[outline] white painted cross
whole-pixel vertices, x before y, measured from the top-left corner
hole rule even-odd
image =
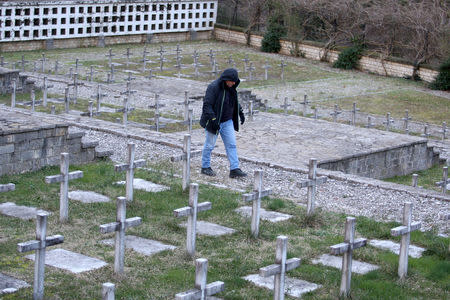
[[[408,262],[408,255],[410,240],[410,232],[421,228],[421,223],[417,222],[411,223],[412,213],[412,202],[405,202],[403,212],[403,226],[401,226],[391,229],[391,236],[397,236],[401,235],[402,237],[400,247],[399,261],[398,274],[401,279],[405,278],[407,274]]]
[[[446,165],[444,168],[443,166],[443,171],[442,180],[438,182],[436,182],[436,186],[440,186],[442,190],[442,194],[445,195],[447,190],[447,186],[450,182],[450,180],[448,178],[448,168]]]
[[[285,97],[284,100],[284,104],[279,106],[284,109],[284,115],[288,115],[288,106],[289,108],[290,104],[288,104],[288,97]]]
[[[195,261],[196,268],[195,283],[195,288],[188,291],[176,294],[175,297],[176,300],[193,300],[195,299],[206,300],[208,295],[209,296],[222,292],[225,288],[225,284],[221,281],[217,281],[209,284],[207,284],[207,276],[208,260],[204,258],[200,258]]]
[[[352,111],[351,109],[352,116],[351,125],[356,126],[356,113],[361,110],[360,109],[356,108],[356,102],[353,102]]]
[[[356,219],[353,217],[347,217],[345,227],[345,234],[344,243],[337,244],[329,247],[331,254],[338,255],[343,254],[342,267],[342,272],[340,288],[340,296],[344,296],[346,297],[349,295],[351,283],[352,265],[352,256],[353,250],[362,247],[366,246],[368,240],[364,238],[354,239],[355,231],[355,227]]]
[[[115,286],[113,283],[107,282],[108,283],[103,283],[102,288],[102,300],[115,300]]]
[[[128,146],[128,163],[124,164],[116,165],[114,167],[115,171],[118,172],[126,171],[126,197],[127,201],[133,201],[133,187],[134,173],[134,169],[145,166],[145,159],[135,160],[135,144],[133,143],[129,143]]]
[[[409,115],[409,112],[406,108],[405,113],[405,117],[401,119],[404,121],[404,126],[405,134],[409,134],[409,121],[413,120],[412,119]]]
[[[443,122],[442,124],[442,128],[440,132],[441,134],[442,132],[442,140],[443,142],[446,138],[447,128],[446,124],[447,126],[446,122]]]
[[[212,208],[211,202],[203,202],[198,204],[198,184],[192,183],[190,185],[189,202],[189,206],[177,209],[173,211],[175,217],[181,217],[188,216],[187,228],[187,232],[186,247],[187,251],[190,256],[194,256],[195,254],[196,235],[197,215],[198,212],[209,210]]]
[[[331,113],[330,114],[333,118],[333,122],[337,122],[337,119],[338,115],[342,113],[343,112],[338,109],[338,105],[336,103],[334,106],[334,111]]]
[[[279,65],[281,69],[281,80],[284,81],[284,75],[285,67],[288,65],[286,64],[284,59],[282,59],[280,65]]]
[[[190,161],[192,157],[196,157],[201,155],[203,151],[199,150],[193,151],[191,153],[191,135],[187,134],[185,136],[184,134],[183,154],[176,156],[171,157],[171,162],[183,161],[182,185],[182,191],[186,190],[189,185],[190,181]]]
[[[104,56],[108,57],[108,65],[111,66],[112,64],[112,57],[115,56],[112,52],[112,51],[111,47],[108,51],[108,52],[109,53]]]
[[[427,123],[425,123],[424,128],[424,132],[425,133],[421,134],[421,136],[427,138],[427,140],[430,135],[431,135],[428,131],[429,124]]]
[[[31,251],[35,250],[35,270],[34,274],[33,295],[33,300],[40,300],[44,298],[44,288],[45,266],[45,257],[46,247],[58,244],[63,243],[64,239],[63,235],[57,235],[46,237],[47,227],[47,223],[48,213],[44,212],[38,212],[36,218],[36,240],[32,240],[18,244],[18,251],[22,253]]]
[[[315,198],[316,186],[325,183],[327,180],[327,176],[317,177],[316,173],[317,167],[317,158],[311,158],[309,162],[309,168],[308,179],[298,183],[299,188],[307,187],[307,216],[313,215],[315,206],[314,201],[315,203]]]
[[[68,188],[69,180],[77,179],[83,177],[83,172],[78,170],[78,171],[69,172],[69,153],[61,153],[60,174],[56,175],[48,176],[45,177],[45,182],[48,184],[60,182],[60,222],[66,222],[68,219],[68,205],[69,207],[68,198]]]
[[[387,131],[390,131],[391,130],[391,126],[394,122],[394,120],[392,120],[389,111],[386,115],[386,121],[383,122],[384,125],[385,123],[385,127]]]
[[[15,184],[11,183],[7,183],[9,184],[0,184],[0,192],[6,192],[15,190]]]
[[[372,118],[373,117],[369,116],[368,117],[367,125],[364,127],[369,128],[371,128],[375,126],[376,125],[372,123]]]
[[[303,111],[302,113],[303,117],[306,117],[307,115],[308,104],[312,103],[308,100],[308,98],[306,94],[305,93],[303,102],[301,102],[299,103],[303,105]]]
[[[264,80],[266,80],[267,82],[268,78],[268,69],[271,68],[271,65],[269,65],[267,59],[265,62],[265,66],[264,64],[263,67],[265,71],[264,76]]]
[[[257,237],[259,233],[260,210],[261,202],[261,198],[265,197],[271,194],[273,190],[269,189],[264,190],[262,189],[263,181],[263,170],[256,170],[254,173],[254,193],[247,193],[242,195],[242,200],[246,202],[252,201],[252,211],[251,230],[253,237]]]
[[[255,70],[255,66],[254,68],[253,62],[250,62],[250,64],[248,68],[249,74],[249,81],[253,81],[253,71]]]
[[[125,239],[125,230],[130,227],[134,227],[139,225],[142,223],[142,219],[139,217],[135,217],[126,219],[126,201],[127,201],[125,197],[118,197],[116,202],[117,206],[116,217],[116,222],[100,225],[100,232],[104,234],[112,232],[116,232],[115,239],[115,249],[114,272],[117,274],[122,274],[124,270]]]
[[[285,272],[289,271],[296,268],[300,266],[301,260],[300,258],[295,258],[287,259],[287,245],[288,237],[282,235],[277,237],[277,242],[275,264],[270,265],[259,269],[260,276],[265,277],[274,276],[274,300],[284,300],[285,282]]]
[[[14,108],[16,104],[16,88],[17,90],[16,84],[16,80],[14,79],[12,80],[12,84],[11,101],[11,107]]]

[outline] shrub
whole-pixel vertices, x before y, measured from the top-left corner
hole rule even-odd
[[[446,90],[444,91],[450,90],[450,56],[439,68],[439,73],[435,80],[430,85],[431,89],[442,90]]]
[[[262,41],[261,50],[264,52],[268,52],[277,53],[279,52],[281,48],[280,39],[285,33],[285,28],[280,24],[275,21],[270,21],[268,27],[266,33],[265,33]]]
[[[360,45],[355,45],[351,47],[344,50],[339,54],[338,59],[334,62],[333,67],[337,68],[346,69],[351,69],[355,68],[358,62],[361,57],[363,51],[363,47]]]

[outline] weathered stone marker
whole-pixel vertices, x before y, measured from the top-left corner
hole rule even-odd
[[[250,61],[248,57],[248,54],[245,54],[244,58],[242,60],[244,63],[244,73],[248,72],[247,71],[248,66],[248,62]]]
[[[212,206],[211,202],[203,202],[198,205],[198,184],[192,183],[190,185],[189,202],[189,206],[177,209],[173,211],[175,217],[181,217],[188,216],[187,228],[187,232],[186,247],[187,251],[190,256],[194,256],[195,254],[196,235],[197,217],[197,213],[202,211],[211,210]]]
[[[249,75],[249,81],[253,81],[253,72],[255,69],[254,64],[253,66],[253,62],[250,62],[249,69],[248,67]]]
[[[427,138],[427,140],[430,135],[432,135],[428,132],[428,128],[429,126],[428,121],[426,124],[425,122],[424,128],[424,132],[425,133],[421,134],[421,136]]]
[[[340,111],[337,104],[335,104],[334,107],[334,111],[329,114],[333,117],[333,122],[337,122],[337,119],[338,115],[342,113],[342,111]]]
[[[11,107],[14,108],[16,104],[16,88],[17,90],[16,84],[16,80],[13,80],[11,81],[12,85],[11,102]]]
[[[303,109],[302,116],[305,117],[307,116],[308,105],[311,103],[308,99],[307,95],[305,93],[303,102],[300,102],[301,105],[302,103]]]
[[[409,112],[406,108],[405,113],[405,117],[401,119],[404,121],[404,128],[405,134],[409,134],[409,121],[413,119],[409,116]]]
[[[351,125],[356,126],[356,115],[359,110],[360,112],[360,109],[356,108],[356,102],[353,102],[352,111],[351,109],[352,116]]]
[[[391,126],[394,122],[395,121],[391,119],[391,116],[389,112],[386,115],[386,121],[383,122],[384,125],[385,123],[385,128],[388,132],[389,131],[391,130]]]
[[[445,195],[447,190],[447,186],[450,182],[450,180],[448,178],[448,168],[446,165],[444,168],[443,166],[443,171],[442,180],[438,182],[436,182],[436,186],[440,186],[442,191],[442,194]]]
[[[442,128],[440,132],[442,135],[442,140],[443,142],[446,138],[447,128],[446,124],[447,126],[446,122],[443,122],[442,124]]]
[[[196,157],[201,155],[202,151],[200,150],[195,151],[191,152],[191,135],[187,134],[184,137],[183,151],[182,155],[170,157],[172,162],[183,161],[182,185],[183,192],[185,190],[186,190],[189,185],[190,181],[190,163],[191,157]]]
[[[416,222],[412,223],[411,221],[412,215],[412,203],[407,201],[404,205],[403,214],[403,226],[401,226],[391,229],[391,236],[397,236],[401,235],[402,237],[400,247],[399,261],[398,274],[401,280],[405,278],[407,274],[408,262],[408,255],[410,240],[410,232],[418,229],[422,226],[420,222]]]
[[[372,128],[376,125],[372,123],[372,117],[370,116],[368,116],[367,123],[368,124],[364,127],[371,129],[369,128]]]
[[[64,239],[63,235],[57,235],[46,237],[47,227],[47,223],[48,213],[41,212],[36,215],[36,240],[33,240],[21,243],[18,244],[18,251],[22,253],[31,251],[35,250],[35,267],[33,289],[33,300],[40,300],[44,298],[44,288],[45,266],[45,257],[46,247],[58,244],[63,243]]]
[[[107,282],[108,283],[103,283],[102,288],[102,300],[115,300],[115,286],[113,283]]]
[[[126,197],[127,201],[133,201],[133,185],[134,173],[134,169],[145,166],[145,159],[135,160],[135,144],[133,143],[129,143],[128,146],[128,163],[126,164],[115,165],[114,168],[116,172],[119,172],[126,171]]]
[[[123,274],[124,268],[125,241],[125,230],[130,227],[134,227],[139,225],[142,223],[142,219],[139,217],[135,217],[126,219],[126,201],[127,201],[125,197],[118,197],[116,202],[117,204],[117,209],[116,222],[100,225],[100,232],[104,234],[112,232],[116,232],[115,241],[115,249],[114,272],[119,275]]]
[[[206,300],[208,295],[209,296],[222,292],[225,288],[225,284],[221,281],[217,281],[209,284],[207,284],[207,276],[208,260],[204,258],[200,258],[195,261],[196,270],[195,281],[195,288],[185,292],[179,293],[175,295],[175,299],[180,300],[193,300],[195,299]]]
[[[263,65],[263,67],[265,71],[264,76],[264,80],[266,80],[267,82],[268,78],[268,69],[272,68],[271,67],[271,66],[272,65],[268,64],[268,60],[266,58],[265,65]]]
[[[77,179],[83,177],[83,171],[74,171],[69,173],[69,153],[61,153],[60,174],[58,175],[46,176],[44,181],[48,184],[60,182],[60,222],[66,222],[68,219],[68,188],[69,180]]]
[[[417,187],[418,185],[418,179],[419,175],[417,174],[412,174],[412,185],[413,187]]]
[[[355,227],[356,219],[353,217],[347,217],[345,227],[345,234],[344,243],[337,244],[330,247],[331,254],[338,255],[343,254],[342,265],[342,272],[340,288],[340,296],[348,297],[350,291],[351,282],[352,266],[352,254],[353,250],[362,247],[366,246],[368,240],[364,238],[354,239],[355,231]]]
[[[308,179],[298,183],[299,188],[307,187],[307,215],[309,216],[314,213],[315,206],[314,201],[315,203],[315,198],[316,186],[325,183],[327,180],[327,176],[317,177],[316,173],[317,167],[317,159],[311,158],[309,162],[309,168]]]
[[[280,65],[279,65],[281,69],[281,79],[283,82],[285,78],[284,77],[285,66],[286,68],[287,64],[286,64],[284,59],[282,59]]]
[[[246,202],[252,202],[252,213],[251,228],[252,236],[257,237],[259,233],[260,210],[261,202],[261,198],[265,197],[271,194],[273,190],[269,189],[264,190],[262,189],[263,181],[263,170],[256,170],[254,173],[254,193],[247,193],[242,195],[242,200]]]
[[[15,184],[11,183],[7,183],[9,184],[0,184],[0,192],[6,192],[15,190]]]
[[[284,115],[288,115],[288,106],[289,108],[290,104],[288,104],[288,97],[285,97],[284,100],[284,104],[280,105],[280,107],[284,109]]]
[[[274,276],[274,300],[283,300],[285,295],[285,273],[291,270],[300,266],[301,260],[300,258],[295,258],[287,259],[287,245],[288,237],[282,235],[277,237],[277,242],[275,264],[270,265],[266,267],[260,268],[259,272],[260,276],[265,277]]]

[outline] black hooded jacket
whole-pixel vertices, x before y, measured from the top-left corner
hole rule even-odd
[[[244,120],[244,114],[240,105],[239,105],[237,93],[236,89],[240,82],[237,70],[230,68],[225,70],[219,78],[208,85],[203,102],[202,115],[200,121],[200,125],[211,133],[217,134],[220,124],[220,120],[222,115],[225,96],[226,91],[227,92],[231,93],[230,98],[235,102],[233,116],[232,118],[235,131],[239,131],[239,117]],[[236,84],[231,88],[225,88],[225,81],[232,81]]]

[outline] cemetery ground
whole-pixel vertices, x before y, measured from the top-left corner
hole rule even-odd
[[[184,221],[173,216],[173,210],[188,204],[188,193],[181,190],[180,180],[160,173],[159,169],[166,170],[165,166],[152,165],[152,172],[138,169],[135,176],[160,184],[170,186],[170,190],[157,193],[151,193],[135,190],[133,202],[127,204],[127,217],[139,216],[143,220],[142,225],[128,229],[126,234],[155,240],[177,246],[175,250],[162,252],[149,257],[127,249],[125,256],[125,273],[120,277],[113,275],[114,249],[99,242],[109,236],[99,233],[99,225],[114,221],[116,212],[115,198],[125,194],[125,187],[113,184],[125,178],[125,174],[114,172],[113,163],[107,160],[87,165],[71,166],[69,170],[82,170],[85,177],[70,182],[70,190],[91,190],[110,197],[113,201],[106,203],[85,203],[69,201],[69,223],[58,223],[59,184],[48,185],[44,181],[45,176],[58,173],[59,167],[48,167],[36,172],[0,177],[0,183],[13,182],[16,186],[16,190],[2,194],[2,202],[14,202],[18,205],[35,206],[50,212],[47,235],[60,234],[64,236],[64,244],[55,246],[107,261],[108,266],[85,273],[75,274],[46,266],[45,291],[46,299],[99,299],[101,295],[101,284],[108,281],[116,283],[116,299],[172,299],[176,293],[192,288],[195,274],[193,259],[185,253],[186,230],[178,225]],[[212,201],[212,210],[200,213],[198,219],[217,223],[235,229],[234,234],[219,237],[197,236],[196,257],[205,257],[209,261],[208,282],[220,280],[225,282],[225,291],[217,296],[227,299],[272,299],[272,291],[257,287],[241,278],[247,275],[258,272],[259,268],[274,263],[276,237],[282,234],[288,236],[288,257],[298,257],[302,259],[300,267],[288,272],[288,276],[323,285],[318,290],[304,295],[303,299],[337,299],[339,294],[340,270],[310,263],[312,259],[329,251],[329,246],[343,241],[345,215],[332,213],[318,209],[313,217],[307,217],[303,207],[281,198],[269,198],[261,200],[263,208],[290,214],[294,217],[280,223],[261,222],[259,239],[252,238],[250,232],[250,221],[233,211],[242,204],[240,193],[204,185],[199,186],[199,202]],[[408,278],[399,282],[397,275],[398,256],[371,246],[358,249],[353,253],[355,259],[375,264],[381,267],[364,275],[352,274],[351,298],[356,299],[442,299],[448,297],[450,272],[449,239],[437,236],[433,231],[425,232],[414,231],[411,235],[411,243],[427,249],[422,258],[409,258]],[[34,238],[35,219],[27,221],[0,215],[0,268],[4,273],[32,283],[34,263],[17,252],[17,243]],[[391,237],[390,229],[398,225],[394,222],[380,223],[365,217],[356,217],[356,236],[371,239],[388,239],[398,242],[399,238]],[[31,298],[32,287],[20,289],[16,294],[4,295],[3,299],[16,299]]]

